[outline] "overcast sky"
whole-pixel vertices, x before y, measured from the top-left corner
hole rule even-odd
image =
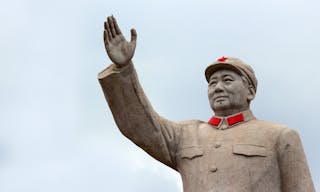
[[[320,96],[320,62],[319,58],[320,52],[320,2],[315,0],[241,0],[163,0],[159,1],[143,0],[134,1],[116,0],[68,0],[13,0],[7,1],[1,0],[0,15],[0,67],[0,192],[111,192],[115,191],[146,192],[182,192],[182,184],[178,173],[157,162],[121,135],[116,126],[97,80],[97,73],[109,65],[110,61],[105,53],[102,35],[103,23],[107,16],[113,14],[117,19],[124,34],[129,38],[129,31],[133,26],[138,32],[138,41],[134,62],[142,85],[153,106],[161,115],[173,120],[196,119],[207,121],[212,114],[207,97],[207,86],[204,76],[204,68],[221,56],[236,56],[253,66],[259,82],[256,99],[252,104],[252,110],[257,118],[282,123],[297,130],[300,134],[316,188],[320,191],[320,127],[317,123],[319,119]]]

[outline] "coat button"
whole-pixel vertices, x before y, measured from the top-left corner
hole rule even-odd
[[[217,171],[217,167],[216,166],[212,166],[210,169],[210,172],[216,172]]]
[[[222,147],[221,146],[221,144],[219,143],[217,143],[213,146],[216,148]]]

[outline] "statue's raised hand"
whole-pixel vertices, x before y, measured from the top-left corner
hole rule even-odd
[[[126,66],[132,58],[134,54],[136,45],[137,34],[135,30],[136,29],[131,29],[131,41],[129,42],[124,38],[118,25],[115,18],[113,16],[109,16],[104,24],[104,41],[106,50],[108,55],[112,62],[121,67]]]

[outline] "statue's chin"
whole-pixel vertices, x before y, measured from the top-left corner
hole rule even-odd
[[[220,112],[224,113],[222,112],[224,111],[229,111],[231,106],[230,107],[230,103],[227,101],[217,101],[212,105],[211,105],[213,110],[215,113]]]

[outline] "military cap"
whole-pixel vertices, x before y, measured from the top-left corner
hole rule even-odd
[[[249,84],[251,84],[254,88],[256,92],[257,86],[257,80],[253,70],[251,66],[245,63],[239,59],[234,57],[225,57],[223,56],[215,61],[215,62],[207,67],[205,71],[205,76],[207,81],[209,82],[211,75],[216,71],[220,69],[229,69],[234,71],[243,76],[248,80]]]

